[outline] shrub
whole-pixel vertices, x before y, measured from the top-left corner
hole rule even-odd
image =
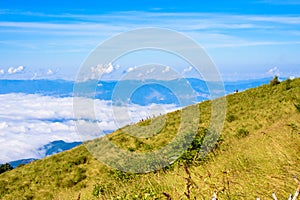
[[[243,138],[249,135],[249,131],[245,129],[241,128],[243,129],[239,129],[236,135],[237,138]]]
[[[9,163],[5,163],[7,164],[0,165],[0,174],[5,172],[8,171],[12,170],[13,168]]]
[[[211,151],[213,152],[216,148],[217,150],[223,141],[224,141],[222,137],[217,133],[213,131],[209,131],[208,129],[203,129],[197,134],[189,147],[186,152],[181,155],[179,162],[183,162],[183,161],[187,164],[192,164],[192,163],[196,164],[196,162],[201,161],[205,155]]]
[[[122,181],[123,182],[127,182],[133,179],[136,175],[136,174],[124,172],[120,171],[116,169],[115,170],[111,170],[110,172],[113,176],[115,178],[118,180]]]
[[[291,79],[287,79],[285,84],[286,90],[288,90],[292,88],[291,84],[292,80]]]
[[[87,161],[87,157],[85,156],[81,156],[77,157],[73,162],[72,160],[72,164],[76,165],[85,164]]]
[[[232,122],[236,120],[237,118],[235,115],[231,114],[229,114],[226,119],[228,122]]]
[[[87,177],[85,173],[86,171],[86,169],[80,168],[79,167],[76,171],[73,181],[75,184],[76,184],[82,181],[83,180],[87,178],[85,177]]]
[[[280,83],[279,79],[278,81],[278,76],[276,76],[270,81],[270,85],[273,86],[274,86]]]
[[[87,178],[87,177],[86,173],[85,175],[86,169],[78,167],[79,168],[74,169],[70,169],[70,170],[67,177],[66,175],[63,179],[62,175],[60,176],[55,176],[55,184],[57,187],[66,188],[70,188],[76,185],[82,181],[83,180]]]
[[[134,149],[136,148],[130,147],[129,146],[128,151],[133,152],[137,149]]]
[[[99,184],[95,184],[93,189],[92,194],[93,196],[98,197],[101,195],[104,195],[105,189],[105,187],[104,186]]]

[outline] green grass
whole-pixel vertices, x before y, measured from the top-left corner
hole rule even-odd
[[[121,172],[107,166],[96,160],[83,145],[68,151],[60,153],[1,174],[0,179],[0,199],[77,199],[79,195],[83,199],[167,199],[167,195],[173,199],[209,199],[214,192],[218,193],[219,199],[254,199],[258,196],[262,199],[271,199],[272,192],[276,192],[278,199],[287,199],[289,193],[294,192],[296,186],[291,176],[295,175],[300,176],[300,113],[296,105],[300,102],[300,78],[271,86],[270,84],[227,96],[226,118],[221,136],[218,140],[212,152],[202,159],[200,154],[199,147],[204,142],[210,142],[202,138],[207,132],[211,115],[211,102],[207,101],[185,109],[192,109],[196,107],[200,109],[199,124],[194,142],[178,161],[172,165],[163,169],[145,174],[133,174]],[[145,138],[136,138],[140,134],[134,126],[125,127],[107,136],[108,140],[119,147],[132,152],[152,152],[159,149],[167,144],[176,136],[180,122],[187,131],[194,116],[183,122],[180,117],[181,111],[177,111],[164,116],[165,124],[153,133],[153,129],[147,129],[150,121],[141,122],[135,126],[143,127],[143,135],[150,136]],[[88,143],[89,148],[97,145],[99,139]],[[163,119],[158,117],[152,120],[152,124]],[[184,163],[188,163],[186,169]]]

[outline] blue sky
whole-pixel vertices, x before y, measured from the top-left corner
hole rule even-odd
[[[168,28],[185,34],[201,44],[215,63],[224,78],[232,80],[248,78],[256,78],[276,75],[285,76],[300,76],[300,62],[299,58],[300,46],[300,1],[294,0],[281,1],[277,0],[231,1],[214,1],[144,0],[85,1],[29,0],[24,1],[18,0],[5,1],[0,0],[0,78],[11,79],[55,78],[74,79],[81,64],[98,44],[116,34],[138,28],[151,27]],[[170,61],[170,67],[181,68],[183,72],[190,66],[178,66],[182,64]],[[133,60],[126,63],[127,69],[135,64]]]

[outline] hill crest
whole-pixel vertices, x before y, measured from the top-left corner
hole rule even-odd
[[[182,199],[187,198],[207,199],[216,191],[221,199],[252,199],[258,196],[264,199],[268,199],[274,190],[279,198],[286,198],[295,188],[292,178],[293,174],[299,176],[300,160],[300,113],[297,107],[300,103],[300,78],[290,81],[286,81],[274,86],[266,85],[239,93],[226,96],[227,103],[226,118],[221,137],[211,153],[203,159],[199,159],[197,142],[185,153],[179,161],[170,166],[158,171],[145,174],[130,174],[117,171],[98,162],[86,149],[83,145],[71,150],[37,161],[0,175],[0,198],[5,199],[21,198],[44,199],[64,199],[77,198],[80,192],[82,199],[147,199],[164,198],[166,193],[173,199]],[[166,144],[172,137],[172,131],[176,129],[177,119],[176,112],[167,114],[169,124],[163,133],[149,139],[137,139],[129,135],[124,134],[121,129],[107,136],[114,144],[130,151],[142,152],[154,150]],[[205,132],[209,122],[211,101],[206,101],[197,105],[201,111],[200,121],[198,130],[199,142],[201,142],[201,134]],[[182,163],[187,163],[187,171]],[[139,125],[147,124],[149,122],[145,121]]]

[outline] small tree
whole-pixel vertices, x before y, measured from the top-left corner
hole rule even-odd
[[[273,86],[278,84],[281,82],[278,80],[278,76],[276,76],[270,81],[270,85]]]
[[[8,163],[0,165],[0,174],[1,174],[5,172],[13,169],[13,167]]]

